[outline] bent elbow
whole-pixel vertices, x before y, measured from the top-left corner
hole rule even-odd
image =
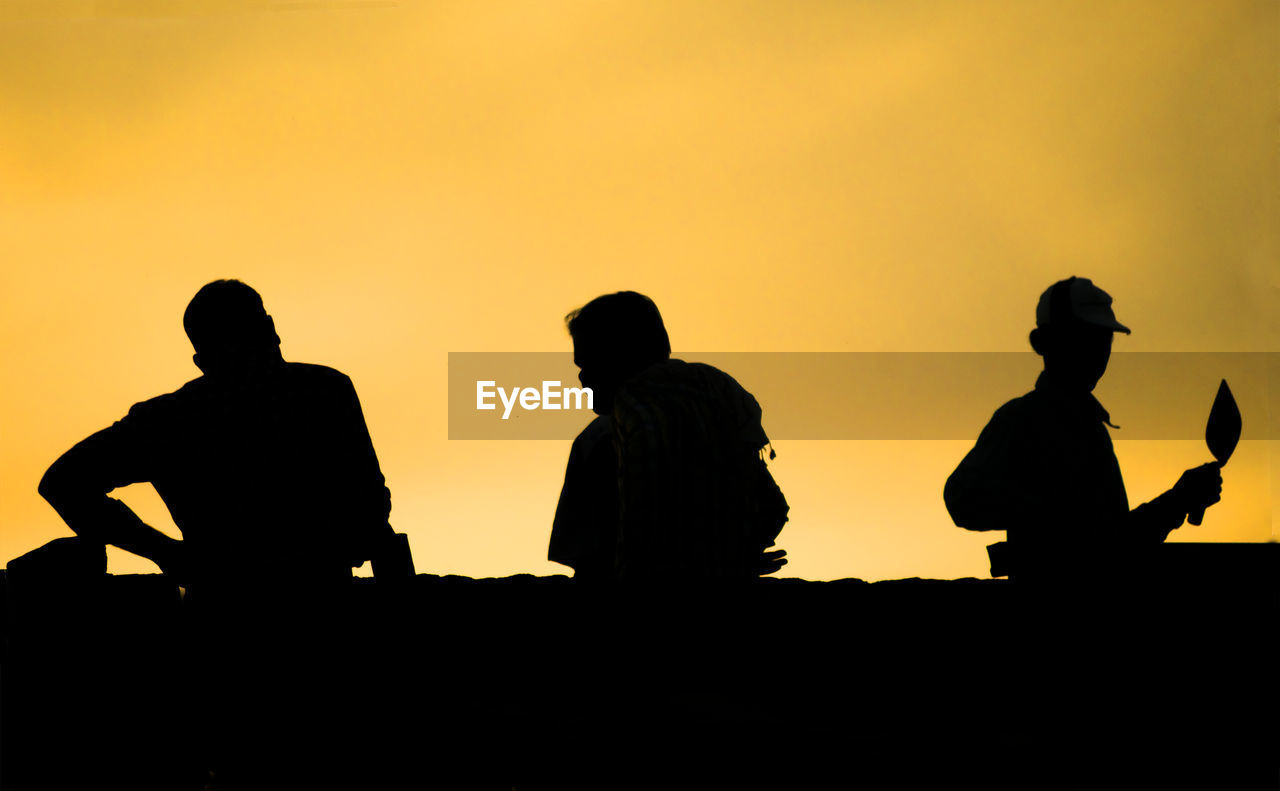
[[[954,474],[947,479],[943,489],[943,498],[944,504],[955,525],[967,529],[967,500],[964,487],[956,482],[956,478]]]
[[[60,509],[77,496],[79,488],[77,479],[65,455],[54,462],[43,475],[37,487],[37,492],[56,509]]]
[[[944,492],[944,504],[953,522],[957,527],[971,531],[984,532],[1006,529],[999,509],[994,503],[977,496],[971,491],[948,488]]]
[[[65,488],[65,481],[59,470],[59,466],[56,461],[44,474],[38,484],[37,489],[38,494],[52,505],[56,505],[56,501],[62,499]]]

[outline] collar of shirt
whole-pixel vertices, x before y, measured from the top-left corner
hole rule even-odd
[[[1092,422],[1101,422],[1113,428],[1120,428],[1111,422],[1109,413],[1091,393],[1064,388],[1043,370],[1035,382],[1035,391],[1042,394],[1085,421]]]

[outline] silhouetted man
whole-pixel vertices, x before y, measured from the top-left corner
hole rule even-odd
[[[391,533],[388,521],[390,498],[350,379],[332,368],[283,361],[273,321],[255,290],[236,280],[219,280],[202,287],[185,310],[184,327],[195,349],[193,360],[204,374],[176,391],[135,405],[123,419],[77,444],[52,465],[38,489],[77,534],[94,541],[112,544],[150,559],[193,591],[222,593],[232,588],[257,587],[333,586],[350,580],[352,567],[362,564]],[[143,523],[125,504],[107,495],[112,489],[138,482],[152,482],[184,537],[177,541]]]
[[[356,652],[345,650],[352,625],[343,619],[353,568],[378,553],[382,542],[395,540],[388,522],[390,499],[351,380],[331,367],[284,362],[273,322],[256,291],[236,280],[219,280],[202,287],[185,310],[184,325],[203,375],[174,392],[134,405],[122,420],[78,443],[51,466],[38,489],[76,533],[90,541],[112,544],[152,560],[187,588],[190,641],[184,651],[190,698],[206,763],[228,787],[288,787],[305,768],[319,760],[330,777],[354,772],[350,705],[368,691],[368,673],[355,670]],[[107,495],[117,487],[144,481],[153,484],[183,535],[178,541],[143,523],[125,504]]]
[[[770,573],[786,562],[780,550],[767,552],[786,520],[787,504],[762,459],[768,440],[760,424],[761,410],[755,399],[728,375],[708,365],[670,359],[670,344],[659,310],[650,299],[632,291],[601,296],[566,317],[582,385],[593,390],[593,410],[599,415],[574,442],[553,527],[549,559],[574,567],[578,577],[604,579],[742,579]]]
[[[1112,426],[1107,412],[1091,393],[1107,367],[1114,333],[1131,331],[1117,321],[1111,307],[1112,298],[1087,279],[1074,277],[1053,284],[1040,298],[1030,342],[1045,364],[1032,392],[1006,403],[995,414],[944,486],[944,501],[956,525],[971,530],[1006,530],[1012,575],[1045,578],[1095,570],[1119,562],[1144,546],[1156,545],[1182,524],[1190,510],[1219,501],[1221,488],[1219,465],[1212,463],[1186,471],[1169,491],[1131,510],[1107,427]]]

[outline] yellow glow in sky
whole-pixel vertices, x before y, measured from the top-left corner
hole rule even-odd
[[[330,364],[354,378],[393,498],[393,525],[410,535],[419,571],[487,576],[566,571],[543,558],[569,442],[449,442],[445,406],[448,351],[567,351],[562,315],[597,294],[629,287],[656,299],[677,348],[728,351],[1024,351],[1037,295],[1060,277],[1086,275],[1115,296],[1117,315],[1135,331],[1115,344],[1122,351],[1280,351],[1280,202],[1275,84],[1280,64],[1280,5],[1273,2],[818,3],[316,3],[45,0],[0,6],[0,426],[0,560],[68,532],[34,490],[46,466],[73,442],[121,417],[129,406],[197,376],[179,320],[188,299],[209,279],[237,276],[261,291],[292,360]],[[941,501],[942,482],[968,448],[966,441],[780,442],[774,472],[794,509],[780,541],[793,559],[786,573],[815,579],[984,576],[986,537],[952,527]],[[1225,472],[1224,502],[1179,539],[1263,541],[1274,536],[1280,442],[1244,441]],[[1152,498],[1208,455],[1200,442],[1118,442],[1117,449],[1133,503]],[[136,486],[123,494],[157,528],[174,529],[153,492]],[[1119,423],[1145,406],[1103,381],[1097,393]],[[151,570],[150,564],[115,554],[113,571]],[[1032,386],[991,394],[991,409]],[[1217,381],[1204,382],[1206,411]]]

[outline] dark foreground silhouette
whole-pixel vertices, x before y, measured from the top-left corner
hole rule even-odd
[[[0,785],[7,789],[560,788],[1274,788],[1280,778],[1276,688],[1276,546],[1159,544],[1189,512],[1217,500],[1217,465],[1202,467],[1158,501],[1130,512],[1092,388],[1105,367],[1114,325],[1046,336],[1045,393],[1026,397],[1030,424],[988,429],[948,486],[947,504],[962,527],[1009,530],[1020,563],[1016,581],[819,582],[756,579],[785,562],[771,547],[788,510],[759,453],[766,447],[758,403],[722,371],[674,360],[653,302],[629,291],[596,300],[570,319],[576,358],[602,417],[576,441],[553,536],[552,557],[610,585],[569,584],[565,578],[486,580],[413,576],[411,560],[387,523],[389,499],[350,380],[332,369],[283,362],[271,319],[249,287],[221,280],[197,294],[185,321],[204,375],[175,393],[137,405],[122,421],[80,443],[54,464],[39,489],[80,537],[61,539],[11,562],[0,581],[3,645],[0,685]],[[184,535],[177,542],[145,525],[109,491],[140,480],[153,482]],[[115,577],[105,574],[105,542],[154,559],[166,574]],[[1063,444],[1014,471],[997,450],[1024,436],[1054,436]],[[1094,563],[1068,530],[1125,544],[1124,565]],[[350,569],[372,557],[377,579],[354,581]],[[1059,407],[1083,413],[1081,427],[1063,427]],[[1065,457],[1071,468],[1039,475]]]
[[[331,367],[284,362],[274,324],[255,291],[239,281],[216,281],[201,288],[185,310],[184,326],[196,352],[192,359],[204,374],[176,391],[135,405],[123,419],[76,444],[51,466],[38,489],[78,535],[101,544],[110,543],[150,559],[202,598],[220,603],[245,584],[334,588],[350,581],[352,567],[364,564],[390,536],[390,499],[351,380]],[[144,524],[125,504],[106,495],[112,489],[139,482],[151,482],[183,534],[178,541]]]
[[[872,584],[769,579],[734,586],[607,589],[580,586],[563,577],[483,580],[423,575],[392,593],[375,581],[357,581],[347,611],[336,613],[301,663],[294,648],[279,656],[250,641],[237,645],[257,678],[284,679],[308,692],[302,701],[248,698],[230,728],[270,717],[274,750],[258,756],[262,775],[219,778],[224,787],[321,788],[734,788],[1275,789],[1280,779],[1276,652],[1278,546],[1165,544],[1130,574],[1142,584],[1120,585],[1097,579],[1064,587],[1056,597],[1026,594],[1018,582],[905,580]],[[199,787],[191,742],[193,727],[208,715],[207,703],[190,695],[182,665],[182,604],[173,583],[161,575],[105,577],[92,562],[53,576],[13,561],[5,578],[1,780],[5,789],[101,788],[170,789]],[[317,712],[331,731],[317,735]]]
[[[156,717],[173,722],[176,755],[189,753],[225,778],[252,778],[270,786],[270,772],[325,761],[330,776],[354,770],[346,744],[332,737],[368,691],[346,668],[359,658],[342,650],[353,641],[333,637],[357,632],[349,611],[352,568],[374,559],[380,575],[412,573],[405,542],[398,541],[388,522],[390,499],[351,380],[332,368],[284,361],[273,321],[252,287],[223,279],[199,289],[182,319],[203,375],[174,392],[136,404],[121,420],[76,444],[49,468],[38,489],[83,541],[54,544],[29,562],[31,568],[55,569],[59,556],[75,569],[100,558],[106,543],[154,560],[171,580],[186,587],[180,643],[139,660],[156,678],[134,677],[135,685],[157,684],[166,690]],[[176,540],[143,523],[124,503],[107,495],[113,488],[150,481],[167,507],[183,537]],[[148,635],[125,633],[76,660],[78,667],[99,662],[125,640],[148,644]],[[189,713],[178,722],[160,714],[176,705]]]

